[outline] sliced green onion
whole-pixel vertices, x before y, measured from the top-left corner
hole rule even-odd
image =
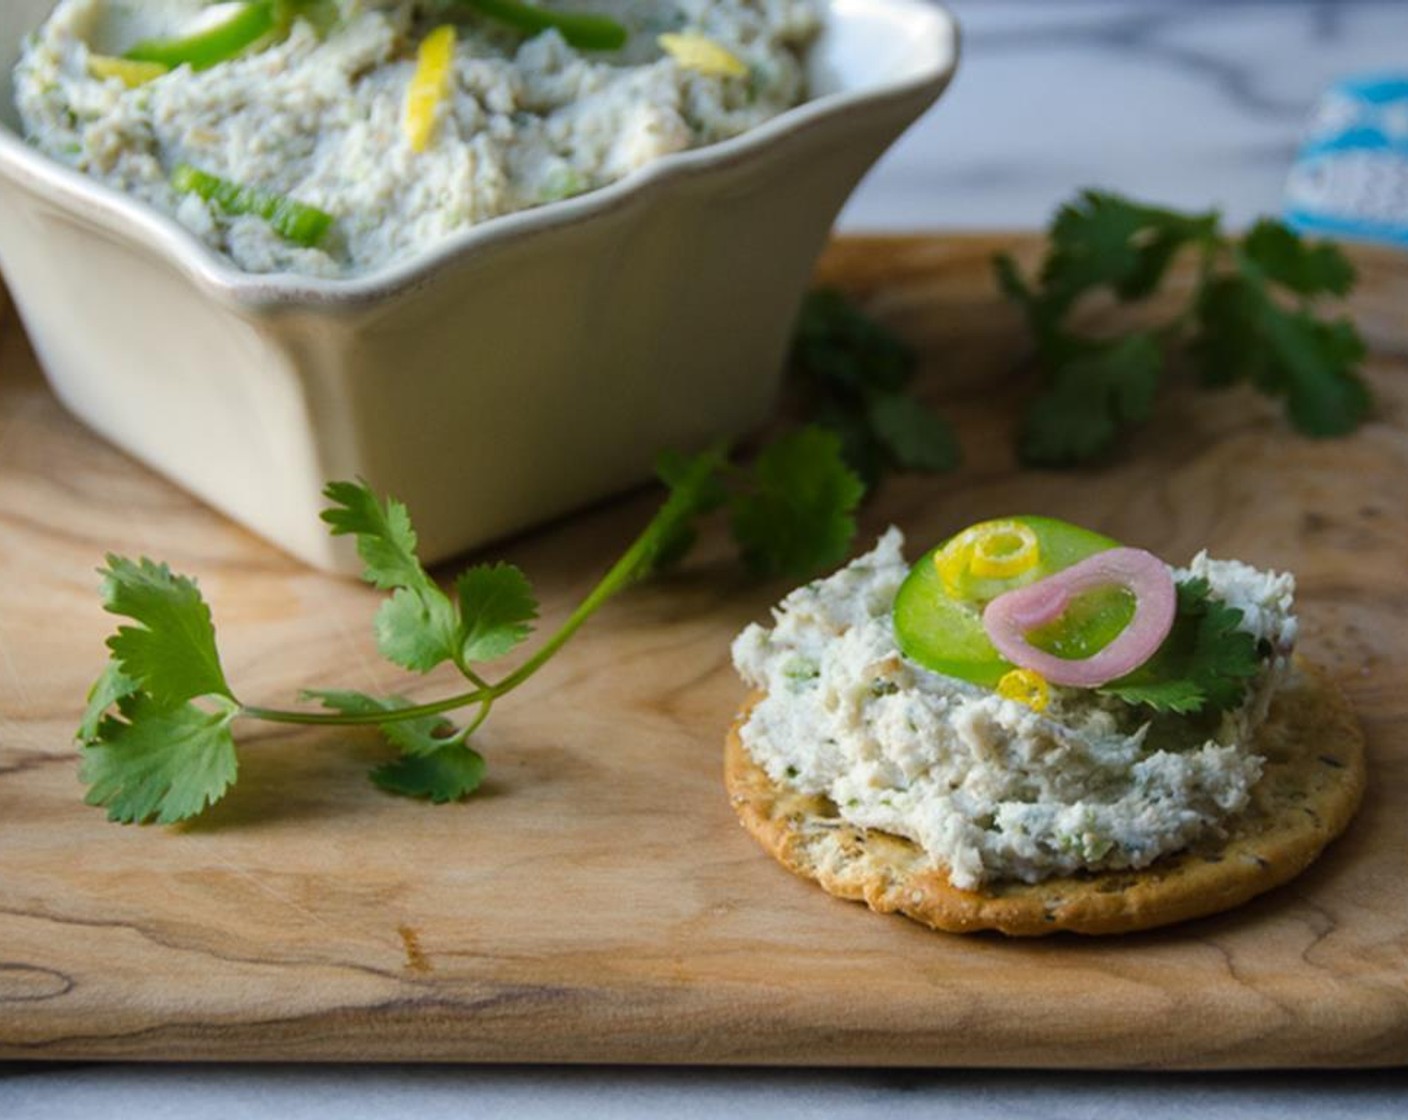
[[[537,33],[554,27],[570,45],[583,50],[613,51],[624,47],[629,37],[626,27],[610,17],[587,13],[550,11],[521,0],[457,0],[484,15],[523,32]]]
[[[180,164],[173,172],[172,187],[179,192],[195,194],[231,216],[253,215],[262,218],[281,236],[289,241],[306,248],[317,247],[335,220],[332,215],[318,208],[298,202],[278,193],[236,183],[205,172],[186,164]]]
[[[235,57],[277,29],[274,0],[253,0],[231,14],[229,18],[211,27],[176,39],[142,41],[129,50],[122,56],[128,60],[163,64],[172,68],[189,65],[196,70],[204,70]]]

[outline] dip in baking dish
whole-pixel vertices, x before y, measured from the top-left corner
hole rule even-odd
[[[818,0],[606,0],[541,7],[604,15],[625,29],[625,46],[608,51],[574,48],[556,28],[524,33],[465,0],[326,0],[292,7],[301,14],[240,53],[206,68],[113,65],[138,43],[167,42],[238,19],[260,3],[208,5],[193,0],[63,0],[23,53],[15,73],[15,97],[29,141],[50,156],[171,214],[204,242],[248,272],[354,277],[415,255],[467,226],[608,185],[663,156],[736,136],[797,104],[806,97],[803,56],[821,26]],[[418,75],[430,91],[420,111],[420,137],[407,104]],[[449,22],[434,43],[445,51],[438,74],[425,40]]]

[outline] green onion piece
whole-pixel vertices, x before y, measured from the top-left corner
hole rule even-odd
[[[307,248],[316,247],[334,222],[334,217],[325,211],[276,193],[232,182],[202,171],[183,163],[173,171],[172,186],[180,193],[194,193],[229,215],[254,215],[263,219],[286,240]]]
[[[270,0],[257,0],[245,4],[227,19],[212,27],[175,39],[145,41],[137,44],[125,53],[124,58],[135,61],[160,63],[172,68],[189,65],[196,70],[204,70],[235,57],[276,29],[275,4]]]
[[[610,17],[586,13],[550,11],[518,0],[458,0],[484,15],[521,31],[536,33],[555,27],[569,44],[580,49],[605,51],[618,50],[626,44],[629,34],[625,26]]]

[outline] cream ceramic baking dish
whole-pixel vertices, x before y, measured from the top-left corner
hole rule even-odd
[[[352,572],[358,567],[345,539],[329,539],[318,518],[327,479],[360,477],[409,504],[431,563],[644,480],[661,449],[691,449],[758,424],[775,399],[792,321],[815,257],[848,194],[875,159],[943,91],[958,61],[956,26],[943,10],[921,0],[834,0],[808,65],[814,99],[733,140],[665,158],[613,186],[562,202],[486,222],[403,264],[348,281],[245,274],[208,250],[171,219],[41,156],[21,141],[8,83],[0,107],[0,267],[55,392],[75,414],[118,445],[256,532],[320,569]],[[52,0],[6,0],[0,11],[0,70],[9,75],[25,36],[47,15]]]

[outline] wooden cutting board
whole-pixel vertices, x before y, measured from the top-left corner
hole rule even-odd
[[[1018,320],[993,294],[987,257],[1004,245],[1033,261],[1041,246],[1031,237],[844,241],[833,248],[821,271],[923,349],[927,392],[960,424],[968,461],[952,476],[893,480],[863,515],[866,536],[898,522],[917,547],[979,518],[1022,509],[1066,516],[1178,560],[1200,547],[1299,573],[1306,650],[1342,680],[1368,731],[1372,788],[1352,830],[1302,879],[1232,914],[1122,940],[954,938],[832,899],[767,860],[737,825],[720,785],[721,740],[742,691],[728,664],[729,639],[787,589],[743,580],[716,534],[681,574],[634,590],[608,607],[534,684],[502,705],[480,741],[493,774],[485,792],[465,804],[437,809],[377,794],[363,775],[384,753],[373,734],[256,728],[244,737],[241,784],[209,817],[183,829],[119,828],[82,804],[71,735],[112,621],[99,610],[94,571],[106,550],[154,555],[199,578],[215,612],[231,677],[244,697],[286,702],[304,684],[389,691],[406,685],[375,656],[370,628],[376,593],[304,570],[96,439],[67,416],[44,388],[12,312],[0,322],[0,1058],[550,1061],[1077,1067],[1379,1066],[1408,1062],[1408,873],[1408,257],[1359,252],[1365,279],[1353,307],[1375,350],[1368,373],[1379,402],[1376,419],[1350,440],[1313,443],[1290,433],[1275,409],[1249,394],[1176,394],[1113,464],[1066,474],[1017,471],[1009,431],[1026,385]],[[493,550],[536,577],[549,625],[559,620],[651,514],[659,495],[640,492]],[[436,675],[409,690],[430,697],[452,682]]]

